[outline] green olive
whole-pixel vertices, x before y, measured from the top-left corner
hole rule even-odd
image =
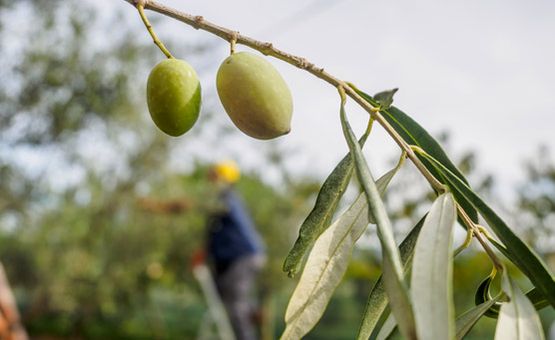
[[[271,139],[286,134],[290,131],[290,126],[293,106],[291,93],[286,83],[279,73],[268,61],[261,57],[247,52],[240,52],[233,54],[223,61],[217,73],[217,91],[224,108],[235,125],[246,134],[256,139]]]
[[[147,83],[147,102],[150,114],[154,122],[159,129],[171,136],[180,136],[189,130],[194,124],[198,118],[201,104],[201,89],[198,77],[194,69],[185,61],[171,58],[161,61],[151,70]]]

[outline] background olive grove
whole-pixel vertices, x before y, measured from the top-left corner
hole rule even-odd
[[[138,200],[145,196],[161,199],[201,197],[206,187],[205,174],[208,158],[202,156],[234,137],[224,116],[211,109],[209,97],[201,115],[202,128],[193,130],[183,141],[162,136],[149,120],[143,97],[146,74],[159,57],[152,45],[143,45],[134,38],[137,31],[142,32],[138,21],[129,22],[116,12],[110,20],[118,23],[117,31],[106,27],[92,8],[74,2],[28,1],[0,1],[0,225],[0,260],[5,266],[19,303],[24,324],[32,336],[91,338],[194,338],[206,310],[199,288],[192,276],[189,263],[192,252],[202,245],[204,217],[202,210],[180,215],[147,213],[139,208]],[[270,337],[281,333],[283,311],[294,282],[281,272],[281,264],[318,188],[320,179],[289,174],[285,169],[279,143],[259,149],[257,156],[266,159],[267,168],[246,174],[238,185],[268,245],[269,262],[261,284],[266,311],[265,336]],[[505,207],[506,215],[519,221],[520,232],[548,258],[553,252],[553,222],[555,218],[555,166],[545,150],[538,148],[538,153],[525,160],[528,176],[519,187],[510,190],[518,199],[515,205]],[[369,289],[379,273],[375,236],[370,231],[358,249],[345,279],[318,327],[306,338],[321,339],[353,338]],[[425,185],[407,166],[394,181],[387,197],[399,236],[419,218],[430,202]],[[482,253],[470,252],[458,258],[454,279],[458,306],[467,302],[479,283],[491,270]],[[495,186],[495,178],[483,173],[473,152],[458,156],[460,166],[481,193],[505,201]],[[210,47],[169,40],[167,44],[187,58],[201,58],[210,52]],[[495,323],[484,320],[468,335],[477,339],[491,337]],[[10,27],[10,16],[28,16],[33,24],[22,28]],[[175,169],[172,159],[184,157],[190,161],[187,169]],[[205,150],[195,151],[182,146],[192,140],[203,142]],[[554,318],[553,310],[541,313],[546,328]],[[279,174],[270,185],[262,172]],[[237,156],[238,150],[229,150],[228,158]]]

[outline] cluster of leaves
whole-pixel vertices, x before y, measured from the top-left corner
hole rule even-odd
[[[299,272],[304,254],[309,253],[303,273],[289,303],[285,316],[286,327],[281,339],[300,339],[315,326],[345,272],[356,241],[360,238],[369,223],[375,224],[382,251],[382,276],[371,290],[359,332],[358,339],[374,338],[385,339],[397,328],[405,339],[459,339],[465,336],[482,316],[499,317],[496,334],[496,339],[543,339],[543,331],[536,310],[550,305],[555,307],[555,282],[551,273],[540,257],[519,238],[505,223],[471,188],[461,172],[449,159],[437,141],[414,120],[391,104],[394,91],[384,92],[372,97],[350,85],[371,105],[378,108],[379,112],[414,151],[427,169],[444,187],[434,187],[438,195],[429,211],[413,228],[397,249],[390,221],[381,196],[402,162],[375,182],[361,149],[367,134],[358,143],[349,125],[344,107],[345,97],[342,91],[341,120],[345,137],[350,151],[324,182],[313,210],[301,227],[298,238],[284,263],[284,269],[291,276]],[[468,244],[475,234],[492,260],[494,271],[478,288],[475,299],[476,306],[455,318],[453,290],[453,258],[469,244],[453,251],[453,235],[458,215],[462,226],[468,230]],[[351,206],[331,223],[332,217],[354,170],[363,191]],[[489,246],[494,246],[532,282],[534,288],[525,295],[508,273],[506,267]],[[492,299],[489,289],[497,271],[501,271],[501,292]],[[497,238],[479,225],[478,215],[482,216]]]

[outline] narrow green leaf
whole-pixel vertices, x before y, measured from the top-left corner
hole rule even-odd
[[[405,339],[412,339],[416,340],[417,338],[414,316],[409,294],[404,279],[404,274],[400,279],[396,268],[391,259],[385,254],[383,254],[383,263],[382,274],[384,278],[384,283],[389,302],[389,305],[394,316]],[[384,253],[383,248],[383,243],[382,246],[382,253]]]
[[[504,253],[530,280],[539,291],[549,302],[555,308],[555,282],[551,273],[538,255],[522,241],[488,205],[459,178],[439,162],[429,155],[425,156],[439,168],[444,174],[452,191],[457,191],[470,202],[480,213],[494,232],[504,245]]]
[[[491,296],[490,289],[492,279],[491,275],[484,280],[480,284],[475,294],[475,304],[478,305],[482,304],[493,299]],[[534,288],[525,294],[527,298],[531,301],[533,305],[536,310],[540,310],[550,305],[549,303],[537,289]],[[484,314],[486,316],[492,318],[498,318],[499,313],[501,305],[501,303],[497,302],[490,307]]]
[[[282,339],[300,338],[309,332],[321,317],[335,289],[344,275],[355,244],[365,230],[369,222],[368,206],[364,194],[360,194],[351,207],[338,218],[316,241],[308,257],[305,268],[294,292],[291,297],[285,314],[286,327]],[[376,185],[382,195],[385,191],[387,186],[399,168],[400,164],[393,169],[389,171],[377,180]]]
[[[388,301],[383,282],[383,278],[381,275],[374,285],[368,297],[361,325],[357,339],[362,340],[368,339],[374,331],[387,307]],[[425,218],[424,216],[412,229],[410,232],[400,244],[399,249],[403,266],[406,274],[410,267],[414,252],[414,247]]]
[[[534,287],[534,288],[527,292],[526,295],[530,300],[533,304],[536,310],[540,310],[550,305],[549,301],[548,301],[538,288]],[[516,260],[513,260],[514,255],[508,251],[506,247],[498,242],[494,239],[489,239],[490,242],[506,257],[514,263],[516,263]],[[488,316],[497,317],[499,311],[499,307],[495,309],[490,309]]]
[[[403,158],[401,158],[395,167],[387,172],[378,179],[375,183],[379,193],[382,195],[384,194],[388,186],[393,178],[401,167],[404,162],[403,163]],[[369,223],[376,224],[375,219],[371,212],[372,211],[368,211],[368,215]],[[401,157],[404,157],[404,153],[403,156]]]
[[[310,250],[318,236],[322,234],[330,224],[332,218],[340,200],[344,193],[350,180],[353,170],[353,161],[349,152],[338,164],[333,170],[324,182],[318,194],[314,207],[300,227],[298,237],[286,258],[283,267],[283,271],[287,272],[291,278],[300,270],[304,256]],[[359,139],[359,146],[363,146],[368,136],[369,130]]]
[[[526,294],[527,298],[531,301],[536,309],[536,310],[540,310],[550,305],[549,304],[549,303],[537,288],[533,288],[533,289],[527,292]]]
[[[345,272],[355,243],[365,230],[368,224],[367,203],[362,193],[348,210],[341,215],[317,240],[308,257],[305,268],[301,276],[298,284],[290,299],[285,316],[286,327],[281,339],[300,339],[310,331],[322,316],[334,290],[339,283]]]
[[[498,301],[494,298],[476,306],[459,316],[456,321],[456,340],[462,340],[465,335],[469,332],[480,318]]]
[[[481,282],[475,294],[475,305],[477,306],[489,301],[493,300],[490,291],[491,283],[494,277],[490,275],[485,279]],[[485,312],[484,315],[493,318],[497,318],[498,312],[499,314],[500,304],[498,303],[492,305],[490,309]]]
[[[406,339],[415,339],[416,337],[413,312],[407,289],[403,280],[403,268],[401,263],[400,256],[394,238],[391,224],[384,205],[369,168],[365,160],[360,147],[348,122],[344,107],[344,100],[342,97],[340,112],[343,131],[353,158],[358,179],[362,186],[368,202],[370,211],[375,218],[383,255],[383,273],[386,291],[388,296],[392,312],[399,326],[401,333]]]
[[[480,283],[477,290],[475,294],[475,305],[479,305],[489,300],[491,300],[491,295],[489,291],[490,286],[493,279],[494,278],[490,275]]]
[[[389,339],[396,328],[397,326],[395,319],[392,314],[390,314],[382,326],[376,338],[376,340],[385,340]]]
[[[502,304],[496,329],[495,340],[517,340],[544,339],[544,335],[539,317],[531,302],[526,297],[514,281],[511,280],[506,273],[504,273],[502,283],[503,290],[511,300]]]
[[[374,99],[379,103],[381,109],[387,109],[391,106],[393,102],[393,98],[395,94],[398,90],[398,88],[394,88],[394,89],[384,91],[377,93],[374,95]]]
[[[380,110],[384,117],[397,133],[410,145],[416,145],[420,147],[450,170],[468,186],[468,182],[460,171],[449,158],[438,142],[420,125],[404,112],[393,106]],[[478,217],[476,209],[472,206],[470,202],[456,192],[452,193],[474,222],[478,222]],[[446,181],[438,170],[427,160],[420,156],[419,157],[428,170],[442,183],[446,185]],[[371,105],[378,107],[381,105],[373,98],[349,83],[350,87],[352,88]]]
[[[414,309],[417,333],[420,339],[439,340],[453,339],[455,334],[454,321],[454,305],[452,288],[453,264],[453,252],[452,248],[454,228],[457,216],[455,202],[451,193],[446,193],[439,196],[434,202],[425,220],[415,247],[411,281],[411,293]]]

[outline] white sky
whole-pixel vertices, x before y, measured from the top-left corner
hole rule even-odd
[[[202,15],[208,20],[261,40],[272,41],[275,46],[288,52],[303,56],[337,76],[353,82],[371,94],[388,88],[399,87],[394,103],[418,121],[432,133],[448,130],[451,134],[452,155],[470,149],[478,151],[480,167],[498,176],[501,184],[514,184],[523,176],[521,160],[532,155],[539,143],[545,144],[555,151],[555,139],[552,134],[555,124],[555,1],[546,1],[420,1],[302,0],[260,1],[249,0],[213,1],[158,0],[167,5],[195,15]],[[294,162],[314,174],[324,176],[347,151],[338,120],[338,99],[335,89],[310,75],[279,61],[274,62],[290,86],[295,100],[295,109],[291,133],[275,143],[300,150]],[[207,62],[214,79],[219,62],[225,58],[228,50],[227,43],[168,18],[159,22],[159,36],[172,34],[185,41],[208,40],[221,45],[220,54]],[[378,173],[384,168],[385,162],[395,155],[393,142],[378,132],[369,145],[368,155]],[[136,15],[130,6],[121,0],[102,0],[95,3]],[[351,105],[351,123],[363,125],[366,115]],[[203,91],[213,91],[213,81],[208,78],[203,83]],[[252,141],[248,144],[255,147],[267,142]],[[149,39],[145,32],[140,38]],[[205,64],[192,66],[206,68]]]

